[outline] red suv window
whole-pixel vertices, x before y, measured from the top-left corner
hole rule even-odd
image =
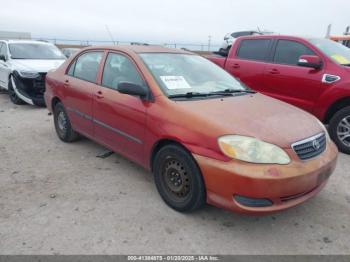
[[[299,43],[295,41],[285,40],[278,40],[274,57],[274,62],[279,64],[296,65],[297,65],[299,59],[301,55],[315,55],[315,53],[303,44]]]

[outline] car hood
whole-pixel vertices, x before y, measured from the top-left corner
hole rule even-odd
[[[212,128],[218,130],[217,136],[232,134],[254,137],[267,142],[272,143],[284,148],[290,148],[292,143],[302,140],[322,132],[323,129],[315,117],[308,113],[288,104],[258,93],[253,95],[247,95],[218,99],[214,99],[183,101],[177,103],[182,109],[195,117],[201,119],[204,126],[201,128]]]
[[[52,69],[56,69],[58,67],[65,61],[64,59],[56,60],[47,59],[43,60],[31,59],[13,59],[11,62],[13,70],[22,70],[33,71],[41,73],[45,73]]]

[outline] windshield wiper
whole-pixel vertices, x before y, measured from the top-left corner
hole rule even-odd
[[[179,94],[169,95],[168,98],[188,98],[199,97],[218,96],[232,96],[237,93],[251,93],[253,94],[257,92],[247,89],[242,90],[232,89],[226,89],[222,91],[217,91],[206,93],[192,92],[188,92],[184,94]]]
[[[208,93],[208,95],[232,95],[236,93],[250,93],[252,94],[257,93],[255,91],[247,89],[242,90],[236,89],[226,89],[222,91],[217,91]]]
[[[341,64],[341,65],[349,67],[350,65],[350,63],[346,63],[348,64]]]
[[[209,95],[206,93],[192,92],[188,92],[184,94],[179,94],[169,95],[168,98],[186,98],[201,97],[205,97]]]

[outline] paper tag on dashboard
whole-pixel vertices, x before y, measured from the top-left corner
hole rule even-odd
[[[160,76],[161,79],[169,90],[180,89],[190,89],[191,87],[188,83],[183,76]]]

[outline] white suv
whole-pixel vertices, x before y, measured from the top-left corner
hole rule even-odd
[[[45,89],[45,77],[47,72],[58,67],[67,59],[57,47],[50,43],[40,41],[24,40],[0,40],[0,87],[8,90],[9,96],[12,102],[16,104],[22,104],[25,102],[33,105],[44,106],[45,104],[43,97]]]

